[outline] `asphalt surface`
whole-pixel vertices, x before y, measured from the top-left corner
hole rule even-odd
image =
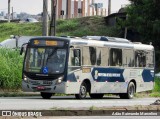
[[[0,97],[0,110],[39,110],[60,109],[80,109],[84,110],[85,109],[89,109],[94,106],[95,107],[101,107],[124,106],[150,105],[150,104],[155,102],[158,98],[144,98],[126,99],[121,99],[118,97],[105,97],[102,99],[92,99],[88,98],[84,100],[78,100],[73,97],[75,96],[52,96],[52,98],[50,99],[43,99],[39,96],[35,96],[31,97]]]

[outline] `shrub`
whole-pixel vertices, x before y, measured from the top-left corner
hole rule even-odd
[[[6,89],[4,90],[8,89],[17,90],[21,87],[21,80],[22,70],[23,60],[22,56],[19,55],[19,50],[16,50],[4,48],[0,48],[0,70],[1,68],[0,73],[0,88],[2,89]]]
[[[160,78],[155,78],[155,81],[154,90],[152,91],[156,92],[160,92]]]

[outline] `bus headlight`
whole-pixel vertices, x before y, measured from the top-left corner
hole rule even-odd
[[[60,84],[62,81],[64,77],[62,76],[58,78],[56,84]]]
[[[24,75],[23,78],[23,79],[26,83],[28,80],[27,76]]]

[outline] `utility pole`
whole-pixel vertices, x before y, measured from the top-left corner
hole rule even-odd
[[[12,9],[12,21],[14,19],[13,16],[13,6]]]
[[[43,0],[43,10],[42,21],[43,19],[42,28],[42,35],[44,36],[48,36],[48,0]]]
[[[8,0],[8,22],[10,22],[10,4],[11,0]]]
[[[66,19],[69,19],[69,12],[68,8],[69,4],[69,0],[67,0],[66,3]]]
[[[49,35],[51,36],[55,36],[56,34],[56,12],[57,0],[51,0],[51,17],[50,30]]]
[[[112,14],[111,13],[111,0],[108,0],[108,15]]]
[[[124,37],[126,40],[127,36],[128,28],[125,26]],[[126,15],[126,22],[128,18],[128,15]]]
[[[96,16],[98,15],[98,4],[96,2],[95,6]]]

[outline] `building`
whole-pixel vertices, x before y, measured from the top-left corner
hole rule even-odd
[[[12,18],[13,19],[17,19],[17,14],[18,13],[14,12],[11,14]]]
[[[1,16],[5,16],[4,17],[8,14],[4,11],[1,11]]]
[[[68,18],[75,18],[80,17],[91,16],[98,15],[102,16],[106,16],[106,8],[103,8],[103,3],[97,3],[96,0],[57,0],[57,18],[63,18],[61,19]]]

